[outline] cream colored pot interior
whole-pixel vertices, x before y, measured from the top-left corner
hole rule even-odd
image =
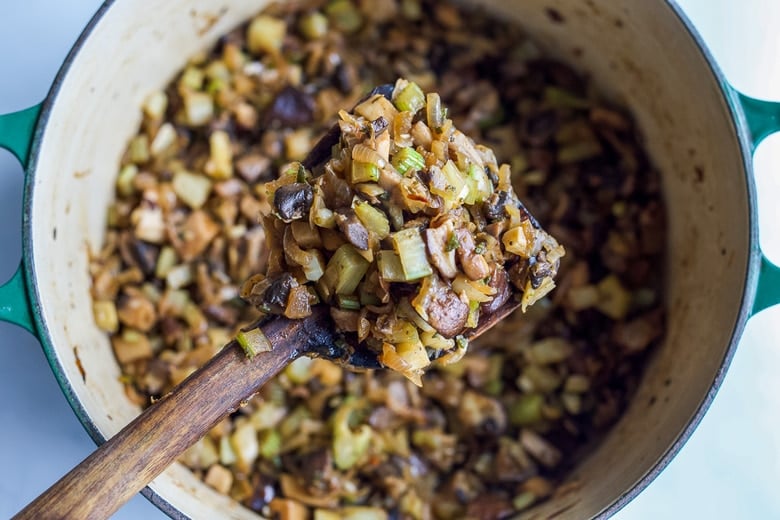
[[[644,135],[651,157],[662,172],[669,216],[669,247],[667,287],[669,332],[663,348],[655,355],[630,409],[604,442],[570,477],[580,485],[531,512],[530,517],[543,518],[557,513],[579,518],[597,515],[625,493],[666,453],[706,396],[728,347],[738,314],[748,262],[748,206],[745,174],[733,123],[716,81],[688,32],[670,8],[662,1],[525,0],[512,2],[494,0],[482,2],[509,18],[517,19],[552,52],[589,74],[620,103],[630,105]],[[140,103],[149,92],[165,85],[191,54],[211,46],[219,36],[261,8],[265,2],[241,0],[215,2],[208,0],[118,0],[108,9],[84,43],[61,84],[38,149],[31,212],[34,273],[42,315],[63,370],[77,398],[103,436],[112,436],[139,411],[125,399],[109,341],[93,324],[89,291],[88,250],[100,248],[118,162],[127,141],[140,122]],[[187,516],[201,518],[256,518],[253,514],[209,489],[178,464],[156,479],[151,488]],[[554,8],[564,21],[554,22],[548,10]],[[83,377],[76,360],[85,368]]]

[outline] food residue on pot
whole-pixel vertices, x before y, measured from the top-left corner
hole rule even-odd
[[[426,90],[438,91],[457,129],[494,150],[498,161],[511,164],[514,189],[540,223],[566,247],[556,290],[522,314],[505,320],[476,342],[459,363],[429,368],[420,389],[394,371],[354,374],[324,360],[299,359],[263,388],[260,394],[209,433],[180,459],[209,485],[266,516],[332,518],[505,518],[549,497],[581,456],[618,418],[633,394],[647,354],[664,333],[664,312],[661,296],[665,214],[658,177],[644,156],[633,123],[624,111],[604,102],[581,77],[562,63],[549,60],[514,25],[453,4],[426,0],[334,1],[272,5],[245,25],[225,35],[213,49],[191,59],[168,87],[146,98],[140,130],[130,143],[118,171],[116,201],[109,210],[107,242],[90,263],[96,323],[109,333],[129,399],[143,406],[164,394],[217,352],[242,326],[259,318],[258,312],[238,298],[242,281],[265,269],[266,236],[257,218],[273,207],[262,186],[292,161],[300,161],[341,110],[352,108],[371,87],[404,77]],[[365,236],[349,211],[340,222],[354,243],[362,244]],[[398,121],[400,132],[427,142],[428,132],[413,121]],[[309,197],[297,191],[283,209],[287,219],[295,216]],[[448,270],[446,254],[435,267]],[[431,233],[433,244],[448,239]],[[528,276],[545,277],[534,269]]]

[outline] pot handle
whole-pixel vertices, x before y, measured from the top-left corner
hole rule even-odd
[[[754,152],[759,144],[772,133],[780,131],[780,102],[772,102],[753,98],[737,92],[737,99],[742,108],[751,137],[752,151]],[[756,293],[751,312],[753,314],[780,302],[780,268],[771,262],[762,254]]]
[[[26,167],[36,122],[42,105],[35,106],[16,112],[0,115],[0,148],[7,149]],[[30,307],[30,301],[26,287],[24,266],[21,262],[16,271],[10,279],[0,286],[0,320],[9,322],[18,325],[35,334],[35,328]]]

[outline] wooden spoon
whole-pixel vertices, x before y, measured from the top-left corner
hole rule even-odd
[[[13,518],[37,520],[47,518],[107,518],[169,466],[188,448],[204,436],[220,421],[257,393],[264,383],[297,358],[306,355],[331,359],[349,368],[361,370],[383,368],[374,352],[346,344],[335,331],[327,306],[314,306],[312,315],[302,320],[290,320],[283,317],[273,317],[257,325],[274,348],[249,359],[235,340],[229,343],[205,365],[191,375],[170,393],[152,405],[21,511]],[[469,331],[468,337],[474,339],[519,306],[518,298],[511,298],[494,312],[481,318],[478,327]],[[309,167],[320,163],[329,157],[331,148],[339,138],[338,126],[333,128],[314,147],[304,163]],[[392,89],[390,85],[377,88],[371,94],[379,93],[388,96]]]

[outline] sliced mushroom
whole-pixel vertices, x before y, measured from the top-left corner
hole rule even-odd
[[[335,214],[335,220],[341,232],[348,241],[357,248],[364,251],[369,250],[369,234],[367,229],[358,218],[352,209],[339,210]]]
[[[509,283],[508,275],[505,269],[499,265],[495,265],[490,277],[488,285],[496,290],[492,300],[481,304],[480,311],[485,314],[490,314],[496,311],[508,301],[512,293]]]
[[[422,309],[427,317],[427,321],[438,333],[447,338],[452,338],[461,332],[464,328],[468,318],[469,308],[449,286],[443,283],[434,275],[430,276],[438,281],[424,286],[419,291],[426,291],[422,299]]]
[[[475,251],[475,245],[473,236],[466,228],[459,228],[454,231],[458,241],[457,256],[463,270],[464,274],[472,280],[478,280],[486,278],[490,273],[490,267],[484,257]]]

